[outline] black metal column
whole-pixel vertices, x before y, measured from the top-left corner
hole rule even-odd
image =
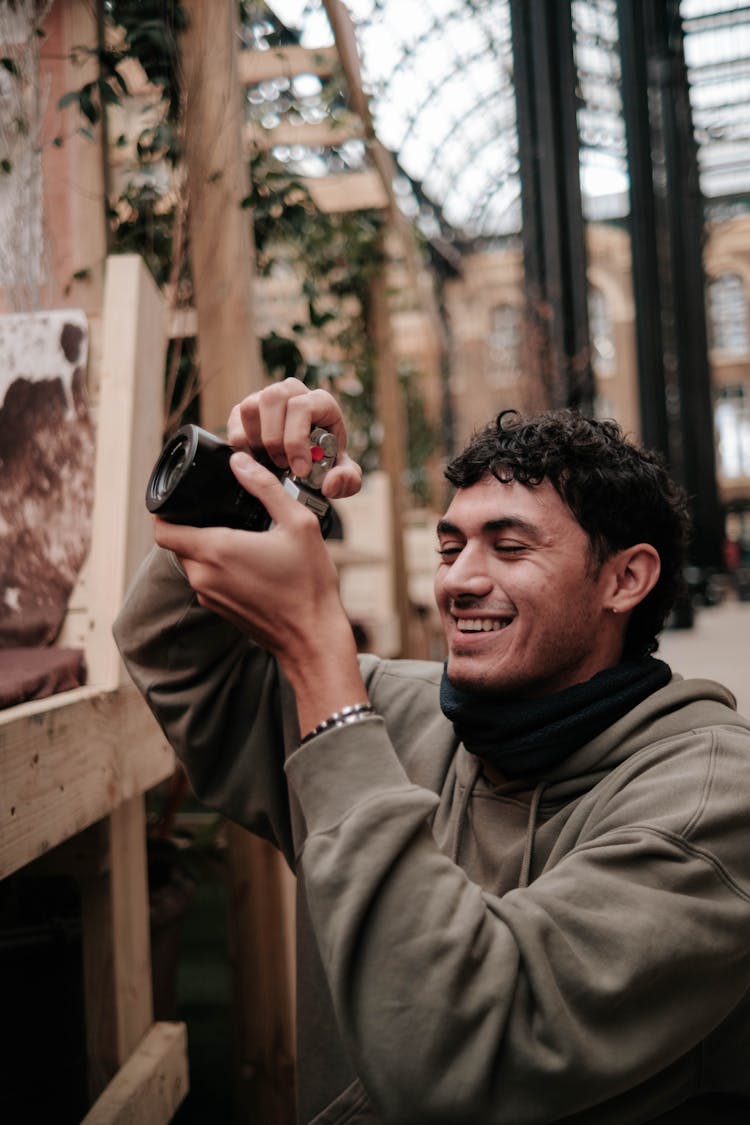
[[[694,527],[692,559],[701,566],[721,565],[722,524],[716,479],[712,401],[706,327],[702,246],[704,221],[678,0],[620,0],[618,7],[622,61],[622,88],[630,165],[633,274],[643,438],[646,443],[662,451],[691,498]]]
[[[580,187],[575,93],[576,85],[570,0],[510,0],[522,194],[524,261],[530,330],[536,337],[533,350],[548,400],[553,406],[569,405],[590,413],[593,409],[594,381],[590,359],[586,257]]]

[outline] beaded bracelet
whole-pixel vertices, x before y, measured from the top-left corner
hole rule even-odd
[[[318,735],[329,730],[365,720],[375,715],[375,708],[369,703],[358,703],[346,707],[334,713],[302,737],[299,744],[303,745]]]

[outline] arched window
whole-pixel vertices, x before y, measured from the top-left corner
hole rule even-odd
[[[750,329],[748,321],[748,302],[742,278],[735,274],[725,273],[712,280],[707,287],[707,312],[709,348],[732,355],[747,355],[750,350]]]
[[[520,377],[522,317],[521,310],[517,305],[503,304],[492,308],[491,313],[488,346],[489,369],[488,380],[491,386],[504,387],[513,383]]]
[[[616,354],[612,322],[606,297],[600,288],[589,287],[588,298],[589,331],[592,351],[592,365],[597,375],[606,377],[614,375]]]
[[[719,391],[714,411],[717,442],[718,466],[720,474],[728,479],[736,479],[750,476],[750,406],[744,385],[722,387]]]

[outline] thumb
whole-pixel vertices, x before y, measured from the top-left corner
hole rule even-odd
[[[230,459],[230,465],[235,477],[244,489],[259,500],[268,513],[274,523],[278,523],[295,512],[298,506],[291,495],[283,487],[278,476],[245,452],[235,452]]]

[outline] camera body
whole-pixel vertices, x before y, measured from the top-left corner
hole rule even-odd
[[[258,532],[268,530],[272,521],[265,507],[239,484],[228,464],[234,449],[211,433],[195,425],[186,425],[177,431],[165,444],[150,475],[146,491],[146,505],[149,511],[170,522],[202,527],[221,526]],[[312,468],[307,477],[300,478],[271,464],[270,468],[294,498],[315,512],[320,522],[323,536],[329,532],[332,520],[330,505],[320,492],[325,476],[336,460],[337,440],[333,434],[319,427],[310,433]]]

